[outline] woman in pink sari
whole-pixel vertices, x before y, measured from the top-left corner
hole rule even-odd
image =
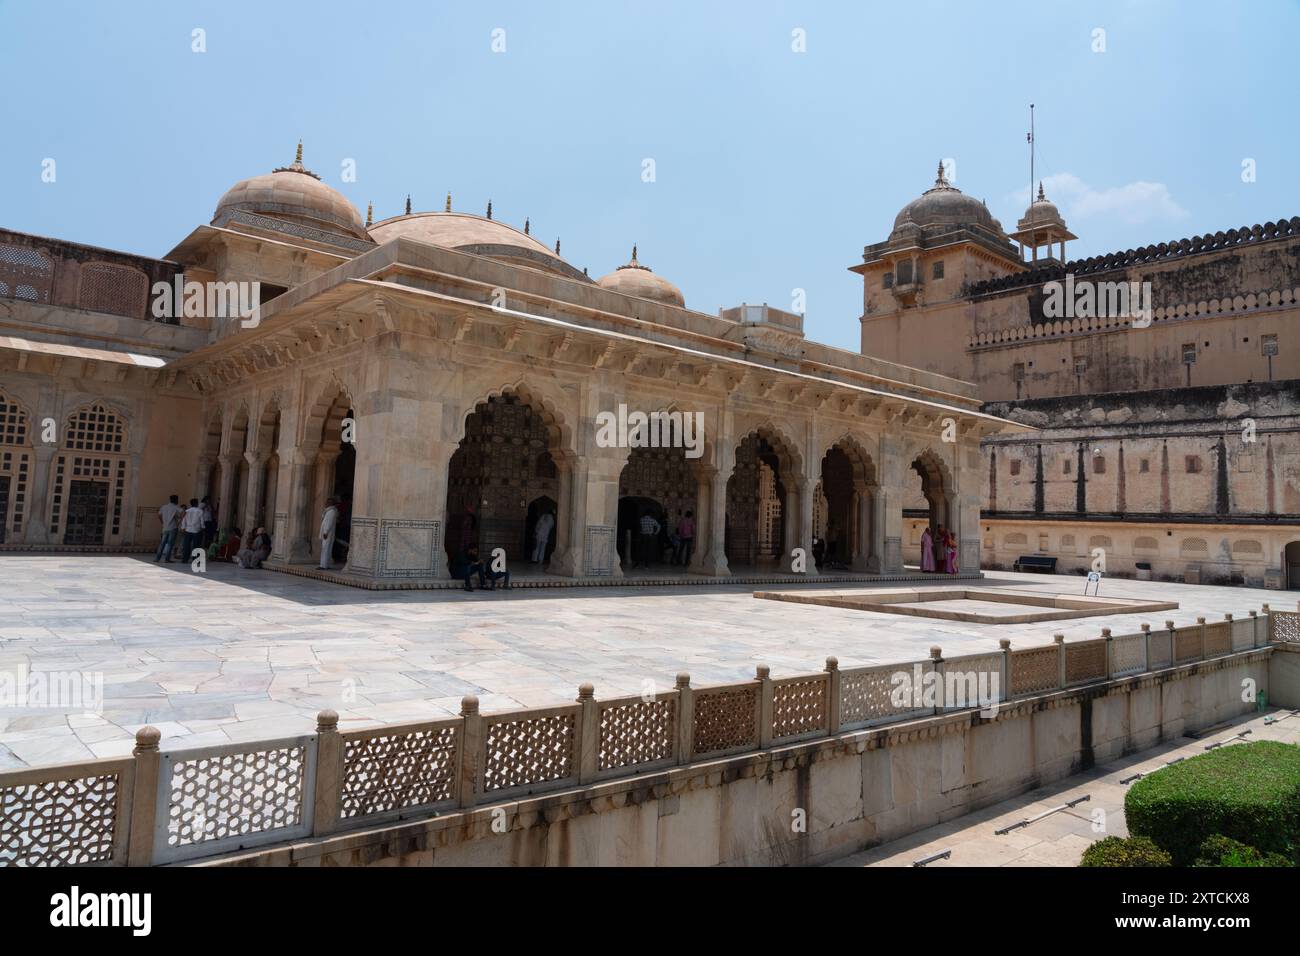
[[[944,548],[944,573],[949,574],[956,574],[958,570],[957,555],[957,540],[954,534],[949,530],[946,534],[943,542]]]
[[[927,524],[921,535],[921,551],[920,568],[922,572],[933,573],[936,569],[932,532]]]

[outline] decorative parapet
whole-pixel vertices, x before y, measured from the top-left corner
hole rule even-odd
[[[1032,323],[980,333],[969,340],[968,347],[972,349],[999,347],[1075,335],[1087,335],[1102,332],[1122,331],[1134,327],[1133,317],[1110,315]],[[1300,304],[1300,288],[1288,288],[1158,308],[1152,311],[1152,324],[1240,315],[1277,308],[1289,308]]]
[[[1037,285],[1054,280],[1063,280],[1067,272],[1077,276],[1113,271],[1140,265],[1159,263],[1176,259],[1300,234],[1300,216],[1273,222],[1197,236],[1084,259],[1025,271],[972,284],[966,291],[968,296],[973,297]]]

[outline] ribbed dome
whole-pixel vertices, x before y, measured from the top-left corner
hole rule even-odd
[[[630,262],[619,267],[614,271],[598,279],[596,284],[602,288],[622,294],[635,296],[684,308],[684,298],[680,290],[668,280],[656,275],[649,268],[637,262],[637,250],[634,245]]]
[[[401,236],[453,249],[487,245],[516,246],[551,256],[556,254],[533,237],[504,223],[475,215],[453,212],[421,212],[390,218],[370,227],[371,238],[381,243]]]
[[[581,281],[591,281],[559,257],[558,248],[551,250],[530,235],[504,223],[486,217],[448,211],[408,213],[385,220],[370,227],[369,235],[375,242],[382,243],[401,237],[463,252],[536,268]]]
[[[895,232],[907,223],[921,227],[936,225],[978,225],[1001,234],[1003,228],[982,202],[967,196],[947,181],[941,162],[934,186],[904,207],[895,218],[894,227]]]
[[[303,167],[301,142],[293,165],[237,182],[223,195],[217,205],[212,222],[219,225],[231,212],[240,211],[293,221],[360,239],[367,238],[363,222],[356,208],[340,193],[321,182],[318,176]]]

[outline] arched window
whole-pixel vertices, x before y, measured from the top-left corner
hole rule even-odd
[[[119,417],[101,404],[97,403],[79,410],[70,417],[65,436],[65,447],[74,450],[119,453],[123,450],[125,431]]]

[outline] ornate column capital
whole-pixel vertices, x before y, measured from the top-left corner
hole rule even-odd
[[[295,446],[292,452],[292,457],[291,464],[296,465],[308,466],[314,463],[320,450],[319,444],[315,443],[306,443]]]

